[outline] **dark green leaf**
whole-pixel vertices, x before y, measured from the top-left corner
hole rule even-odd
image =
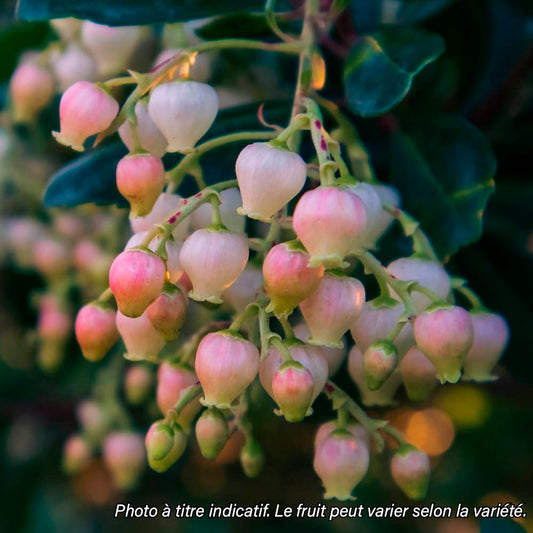
[[[24,20],[39,20],[72,16],[81,19],[89,19],[95,22],[111,25],[128,25],[179,22],[208,17],[237,10],[260,9],[264,6],[264,0],[134,0],[115,0],[111,2],[107,0],[18,0],[17,17]]]
[[[116,168],[118,161],[128,152],[121,142],[105,147],[99,148],[73,161],[65,166],[52,177],[44,196],[44,205],[48,207],[71,207],[87,203],[94,203],[98,205],[106,205],[115,204],[121,206],[128,206],[127,202],[118,191],[116,187]]]
[[[425,117],[424,121],[412,121],[392,135],[390,159],[390,181],[400,190],[406,210],[418,219],[432,241],[438,254],[442,257],[455,253],[458,249],[478,239],[481,235],[483,211],[494,186],[493,177],[496,170],[496,162],[487,140],[476,128],[462,118],[451,116]]]
[[[384,27],[373,35],[363,37],[350,52],[344,68],[345,88],[348,105],[352,111],[363,116],[369,116],[383,114],[401,101],[410,89],[413,77],[426,65],[441,55],[444,50],[444,42],[440,36],[420,29],[395,27]]]
[[[456,0],[404,0],[400,6],[396,17],[398,22],[402,24],[414,24],[431,17],[439,12],[450,4]]]

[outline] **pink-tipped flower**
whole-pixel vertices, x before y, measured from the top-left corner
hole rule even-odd
[[[363,358],[363,368],[365,376],[365,381],[368,388],[373,391],[377,390],[381,388],[396,368],[398,361],[398,355],[396,347],[390,342],[386,340],[381,340],[371,345],[365,352]]]
[[[205,410],[196,422],[195,429],[196,438],[202,454],[205,458],[210,459],[216,458],[228,440],[230,433],[227,421],[223,414],[217,408],[211,408]]]
[[[363,284],[357,279],[345,276],[338,276],[326,273],[322,279],[317,289],[305,300],[300,304],[300,308],[311,333],[310,343],[334,347],[342,347],[341,338],[357,318],[363,306],[365,299],[365,290]]]
[[[130,224],[134,233],[138,233],[148,231],[152,229],[154,225],[164,223],[180,212],[184,205],[184,201],[182,197],[176,194],[162,193],[156,201],[151,211],[147,216],[130,219]],[[172,234],[177,241],[182,240],[188,235],[189,229],[189,219],[188,217],[174,227]]]
[[[264,454],[260,445],[254,440],[248,440],[242,448],[240,454],[240,461],[243,471],[248,478],[255,478],[260,474],[265,462]]]
[[[82,22],[81,35],[81,39],[84,46],[94,57],[97,61],[100,74],[104,77],[108,77],[126,70],[129,62],[136,48],[141,41],[144,31],[142,27],[138,26],[125,26],[121,27],[102,25],[86,20]]]
[[[69,88],[70,86],[79,81],[95,81],[98,77],[98,69],[97,64],[93,57],[80,48],[78,45],[73,43],[68,46],[65,50],[52,61],[53,70],[60,87],[63,91]]]
[[[318,347],[304,344],[298,341],[286,343],[292,359],[303,366],[310,374],[312,378],[313,387],[310,402],[306,411],[305,415],[318,395],[320,394],[326,382],[328,375],[328,366]],[[284,363],[284,359],[277,348],[272,347],[265,358],[261,360],[259,370],[259,376],[261,384],[267,393],[277,402],[274,392],[273,385],[274,379]]]
[[[146,435],[145,442],[149,466],[155,471],[159,473],[167,471],[184,453],[187,445],[187,437],[179,425],[175,423],[171,425],[159,420],[151,426]]]
[[[157,356],[166,344],[165,340],[162,336],[152,325],[145,312],[140,317],[134,318],[127,317],[119,311],[116,317],[116,325],[119,333],[124,343],[126,350],[125,357],[132,361],[145,361],[157,362]]]
[[[299,422],[303,420],[309,411],[313,399],[314,385],[314,380],[312,374],[301,364],[295,361],[290,361],[282,365],[275,374],[272,381],[272,395],[278,406],[286,421],[291,422]]]
[[[426,258],[412,257],[397,259],[388,265],[387,270],[396,278],[402,280],[414,280],[424,287],[431,290],[444,301],[445,301],[450,291],[450,280],[449,276],[441,264]],[[417,291],[412,291],[412,296],[415,313],[419,313],[427,308],[432,303],[429,297]],[[392,291],[393,297],[400,301],[400,298]]]
[[[116,171],[116,181],[118,190],[126,199],[129,203],[131,208],[130,217],[145,216],[150,212],[159,196],[163,191],[165,183],[165,171],[162,162],[160,158],[150,154],[135,154],[126,156],[119,161]]]
[[[368,447],[370,446],[370,436],[367,430],[360,424],[352,421],[348,421],[345,427],[346,431],[352,434],[355,439]],[[314,447],[315,451],[330,434],[339,429],[337,420],[332,420],[319,426],[314,441]]]
[[[437,385],[437,372],[435,367],[431,361],[420,351],[418,347],[413,346],[405,355],[401,361],[400,368],[402,379],[408,398],[412,401],[423,401],[428,398]]]
[[[62,96],[59,109],[60,117],[60,132],[53,132],[54,137],[61,143],[77,151],[84,151],[83,144],[87,138],[104,130],[109,126],[117,114],[119,109],[117,101],[102,88],[87,81],[79,81],[67,89]]]
[[[374,343],[381,339],[387,338],[391,332],[395,329],[397,324],[405,309],[404,305],[389,298],[379,298],[365,303],[359,316],[351,328],[351,333],[354,340],[359,348],[363,353]],[[414,344],[412,325],[408,322],[404,326],[393,342],[397,349],[401,358]]]
[[[34,261],[36,269],[48,279],[59,279],[65,276],[71,265],[71,256],[70,251],[66,244],[54,238],[44,238],[36,242],[34,249]]]
[[[323,498],[330,499],[334,498],[342,501],[355,499],[352,495],[353,490],[366,474],[369,464],[369,453],[368,446],[363,442],[357,439],[349,432],[345,430],[338,430],[331,433],[317,446],[313,464],[314,470],[321,479],[326,492]]]
[[[160,294],[164,285],[166,268],[162,259],[147,249],[131,249],[123,252],[115,258],[109,272],[109,286],[116,300],[119,311],[124,315],[134,318],[140,316],[146,309]]]
[[[339,370],[347,354],[347,349],[343,346],[342,348],[319,346],[315,346],[318,351],[326,361],[328,366],[328,376],[331,377]],[[306,324],[302,322],[303,323],[298,324],[293,328],[295,337],[305,343],[307,343],[310,337],[309,329]]]
[[[219,208],[222,222],[232,233],[244,233],[245,227],[245,218],[237,212],[237,207],[241,205],[241,196],[237,188],[224,190],[220,194],[221,202]],[[209,227],[212,223],[212,204],[208,202],[203,204],[190,215],[190,223],[193,230],[201,229]]]
[[[333,268],[344,266],[344,258],[360,247],[367,223],[367,215],[365,205],[359,197],[346,190],[335,187],[325,187],[321,186],[313,190],[306,192],[301,198],[296,206],[293,217],[294,231],[311,256],[310,266],[322,265]]]
[[[254,219],[269,221],[276,212],[282,208],[299,193],[305,183],[307,171],[305,162],[298,154],[273,145],[267,142],[256,142],[245,147],[240,153],[237,159],[235,168],[243,203],[240,213]]]
[[[83,469],[90,461],[92,457],[92,453],[90,448],[86,441],[79,435],[71,435],[65,442],[63,448],[63,453],[62,466],[64,471],[68,474],[73,474]]]
[[[127,369],[124,379],[124,389],[125,395],[129,403],[133,405],[140,405],[147,399],[152,389],[154,382],[154,375],[147,367],[141,364],[137,364]]]
[[[43,235],[44,231],[43,226],[35,220],[28,218],[13,218],[8,220],[4,223],[5,235],[10,248],[15,255],[16,260],[19,265],[25,267],[34,267],[34,249],[35,245]]]
[[[149,114],[147,102],[141,100],[136,103],[135,108],[135,115],[137,120],[136,131],[140,146],[143,149],[157,157],[161,157],[166,153],[167,141],[155,124]],[[135,144],[132,130],[132,126],[127,119],[119,128],[118,131],[121,139],[130,151],[133,151]]]
[[[72,320],[71,316],[58,300],[51,296],[47,296],[42,299],[40,305],[37,329],[40,340],[61,343],[65,342],[69,338],[72,325]]]
[[[324,267],[320,266],[312,268],[308,266],[310,256],[296,244],[288,242],[276,245],[269,252],[263,261],[263,275],[266,291],[272,301],[266,310],[273,312],[278,316],[286,317],[291,314],[295,307],[313,293],[317,288],[324,273]]]
[[[111,308],[101,305],[97,302],[93,302],[82,307],[78,313],[75,323],[75,335],[83,355],[87,360],[95,362],[101,360],[108,352],[118,339],[119,335],[116,325],[116,312]]]
[[[421,350],[437,368],[437,377],[441,383],[449,382],[455,383],[461,378],[461,370],[465,357],[473,343],[474,331],[470,314],[461,307],[444,304],[432,306],[416,318],[414,325],[414,335],[416,343]]]
[[[499,315],[481,311],[483,312],[472,312],[471,316],[474,334],[473,339],[473,343],[466,356],[464,367],[464,378],[480,382],[491,381],[496,378],[492,375],[492,371],[505,349],[509,339],[509,328],[504,318]]]
[[[198,378],[192,368],[186,365],[168,363],[164,362],[159,368],[157,378],[157,389],[156,396],[159,409],[165,415],[171,410],[179,399],[182,392],[189,387],[198,383]],[[201,408],[200,400],[196,399],[191,402],[181,411],[177,421],[182,428],[188,428],[191,422]]]
[[[169,283],[167,283],[159,297],[147,308],[146,313],[150,321],[154,327],[163,337],[166,341],[177,340],[180,331],[184,324],[186,315],[187,299],[181,290],[177,287]]]
[[[205,134],[212,124],[218,112],[218,98],[214,89],[207,84],[191,81],[178,81],[158,85],[151,93],[148,107],[151,118],[168,141],[167,152],[180,152],[193,147],[200,138]]]
[[[199,344],[196,355],[195,366],[196,373],[203,389],[204,395],[202,403],[208,407],[213,406],[220,408],[229,408],[234,400],[241,395],[252,382],[259,371],[259,354],[255,345],[241,337],[228,331],[220,331],[206,335]]]
[[[430,462],[428,456],[411,445],[402,445],[394,454],[391,460],[391,474],[395,482],[399,487],[410,499],[417,500],[423,499],[426,495],[429,483],[430,471]]]
[[[197,301],[207,301],[213,303],[222,303],[221,293],[236,280],[245,268],[249,254],[247,240],[243,235],[222,231],[207,229],[196,230],[184,243],[180,255],[180,263],[192,282],[193,290],[188,296]]]
[[[100,441],[105,435],[109,427],[110,421],[108,415],[100,405],[94,401],[90,400],[83,400],[77,407],[76,412],[77,418],[82,429],[83,429],[83,433],[87,435],[89,439],[96,441]]]
[[[363,404],[370,407],[375,406],[381,407],[395,405],[394,397],[401,384],[401,377],[399,372],[394,372],[377,391],[371,391],[366,384],[363,366],[363,355],[361,351],[357,346],[353,346],[348,355],[348,372],[352,380],[356,385],[360,395]]]
[[[123,431],[125,432],[114,432],[108,435],[103,444],[103,459],[111,474],[114,483],[120,490],[127,490],[132,488],[136,485],[144,464],[144,440],[142,436],[136,433]]]
[[[51,102],[54,92],[54,80],[52,74],[43,68],[30,62],[26,62],[18,66],[12,76],[9,87],[11,99],[13,107],[15,121],[20,122],[26,122],[30,121]]]
[[[257,298],[259,292],[263,284],[262,272],[260,268],[248,264],[244,270],[234,283],[223,292],[223,297],[236,311],[240,312],[244,310],[248,304],[254,302]]]

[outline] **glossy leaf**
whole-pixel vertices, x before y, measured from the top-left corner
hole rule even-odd
[[[81,19],[89,19],[95,22],[110,25],[140,25],[164,22],[182,22],[195,19],[208,17],[236,10],[261,9],[264,4],[264,0],[228,0],[224,1],[214,0],[115,0],[111,3],[107,0],[19,0],[17,11],[18,18],[24,20],[40,20],[72,16]]]
[[[445,257],[456,252],[460,248],[478,239],[481,235],[483,213],[487,202],[494,189],[493,177],[496,170],[496,162],[486,138],[473,126],[462,118],[451,116],[429,116],[406,124],[392,136],[389,158],[391,183],[399,189],[406,210],[420,221],[440,256]]]
[[[440,36],[420,29],[396,27],[384,27],[377,32],[360,40],[351,51],[346,61],[344,69],[345,87],[347,102],[351,110],[363,116],[369,116],[383,114],[401,101],[410,89],[413,78],[423,67],[441,55],[444,50],[444,41]]]

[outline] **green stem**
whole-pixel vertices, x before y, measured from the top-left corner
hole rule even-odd
[[[210,196],[210,201],[212,209],[212,216],[211,229],[226,229],[221,219],[220,206],[221,201],[219,196],[214,194]]]
[[[178,400],[174,406],[167,414],[165,418],[165,421],[170,424],[174,423],[177,419],[184,408],[202,393],[202,388],[200,384],[196,384],[190,386],[182,391]]]
[[[295,337],[294,331],[287,317],[281,316],[282,317],[277,317],[278,320],[282,326],[284,333],[285,339],[294,339]]]
[[[383,431],[387,433],[395,439],[398,443],[400,445],[410,444],[403,433],[393,426],[389,424],[381,428]]]
[[[278,350],[283,359],[284,363],[293,361],[294,360],[291,355],[289,350],[282,340],[277,336],[272,336],[269,342],[272,346]]]
[[[233,321],[228,329],[233,332],[237,333],[241,330],[244,323],[248,320],[254,316],[258,314],[259,307],[256,303],[252,303],[247,306],[242,312],[237,315]]]
[[[463,286],[454,287],[454,291],[455,290],[460,293],[468,300],[472,307],[472,310],[477,310],[486,309],[482,302],[480,298],[476,294],[476,293],[466,286],[462,285]]]

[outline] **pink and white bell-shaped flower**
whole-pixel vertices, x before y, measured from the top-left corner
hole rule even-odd
[[[298,154],[266,142],[256,142],[245,147],[240,153],[237,159],[235,168],[243,203],[240,213],[254,219],[269,221],[275,213],[283,207],[300,192],[305,183],[307,170],[305,162]]]
[[[505,349],[509,339],[509,328],[504,318],[497,314],[481,311],[473,311],[471,315],[473,327],[473,342],[471,347],[466,356],[463,374],[464,378],[480,382],[491,381],[495,379],[491,372]]]
[[[241,197],[237,188],[224,190],[220,194],[221,204],[220,202],[219,209],[222,222],[232,233],[244,233],[245,227],[245,218],[237,212],[237,207],[241,205]],[[209,227],[212,223],[212,203],[206,202],[194,211],[190,216],[190,223],[193,230],[201,229]]]
[[[151,370],[144,364],[136,364],[129,367],[126,371],[124,378],[124,392],[128,403],[135,406],[140,405],[146,401],[150,394],[154,384],[154,376]]]
[[[167,141],[156,125],[153,121],[148,111],[148,102],[141,100],[135,104],[135,114],[137,122],[135,128],[140,147],[156,157],[161,157],[166,153]],[[135,148],[135,144],[132,129],[133,127],[127,119],[118,129],[119,136],[128,149],[131,151]]]
[[[119,310],[116,317],[116,325],[119,333],[124,343],[126,350],[125,357],[130,360],[135,361],[145,361],[157,362],[158,353],[162,350],[166,343],[163,337],[152,325],[145,312],[140,316],[136,318],[131,318],[124,315]]]
[[[164,136],[168,143],[167,152],[182,152],[192,148],[197,142],[208,130],[212,124],[218,112],[218,98],[214,89],[207,84],[191,81],[178,81],[158,85],[151,93],[148,107],[151,118]]]
[[[255,345],[237,334],[227,331],[221,331],[207,334],[199,344],[195,361],[195,369],[204,392],[203,404],[209,407],[214,406],[218,408],[229,408],[234,400],[242,394],[255,378],[259,369],[259,353]]]
[[[354,499],[352,495],[353,490],[366,474],[369,464],[369,453],[368,446],[362,441],[355,438],[348,430],[336,430],[329,434],[316,448],[313,464],[314,470],[320,478],[326,491],[323,498],[330,499],[334,498],[342,501]]]
[[[333,347],[342,347],[341,338],[355,321],[362,309],[365,298],[365,290],[363,284],[357,279],[345,276],[339,276],[327,273],[322,279],[317,289],[305,300],[300,303],[300,308],[311,333],[309,343]]]
[[[71,435],[65,442],[63,448],[63,453],[62,466],[64,471],[68,474],[73,474],[81,470],[90,463],[92,456],[91,448],[84,438],[79,435]]]
[[[136,433],[123,431],[110,433],[106,438],[102,446],[103,459],[112,476],[113,481],[118,488],[124,490],[133,488],[137,483],[139,477],[142,471],[144,463],[144,440],[142,436]]]
[[[223,414],[217,408],[211,408],[205,410],[196,422],[195,429],[195,435],[202,454],[205,458],[210,459],[216,458],[228,440],[230,433],[227,421]]]
[[[246,267],[234,283],[223,292],[223,297],[236,311],[240,312],[244,310],[246,306],[256,300],[263,284],[262,272],[260,268],[249,264]]]
[[[14,72],[10,80],[9,89],[14,115],[15,122],[27,122],[33,120],[39,112],[43,110],[52,100],[54,93],[54,79],[51,73],[38,65],[28,61],[18,66]]]
[[[165,280],[166,269],[163,260],[158,256],[149,250],[135,248],[124,251],[115,258],[109,272],[109,287],[115,297],[119,311],[129,317],[139,317],[146,309],[161,293]]]
[[[369,447],[370,445],[370,436],[367,430],[362,425],[351,420],[350,420],[345,424],[345,429],[354,436],[355,439],[365,444]],[[321,424],[318,429],[314,441],[314,449],[316,450],[330,434],[338,429],[338,424],[337,420],[331,420],[331,421]]]
[[[92,56],[88,54],[76,44],[72,43],[59,55],[52,60],[52,65],[55,76],[60,86],[61,90],[65,90],[78,81],[96,81],[98,77],[98,68],[96,62]]]
[[[247,240],[243,235],[222,230],[202,229],[196,231],[184,242],[180,255],[180,262],[183,269],[192,282],[193,288],[189,295],[193,299],[199,301],[207,301],[213,303],[222,303],[221,296],[224,290],[236,280],[245,268],[249,254]]]
[[[416,257],[406,257],[397,259],[388,265],[387,269],[395,278],[406,281],[411,280],[415,281],[432,291],[444,301],[445,301],[449,294],[451,285],[449,276],[441,264],[426,258]],[[411,292],[415,314],[419,313],[428,307],[432,303],[429,297],[417,291]],[[401,300],[392,290],[391,295],[396,299]]]
[[[393,343],[387,340],[380,340],[369,347],[365,352],[363,356],[363,369],[365,376],[365,381],[368,388],[373,391],[378,390],[389,378],[397,367],[398,359],[397,349]]]
[[[345,266],[344,257],[360,248],[366,227],[368,217],[364,203],[358,196],[344,189],[337,187],[328,187],[320,186],[304,194],[296,206],[293,217],[293,226],[296,234],[311,256],[310,266],[322,265],[333,268]]]
[[[99,361],[105,356],[118,339],[119,335],[116,326],[116,313],[112,308],[102,305],[97,302],[92,302],[82,307],[77,315],[75,323],[75,335],[83,355],[88,361]]]
[[[160,158],[150,154],[140,153],[127,155],[119,161],[116,171],[116,181],[118,190],[126,199],[130,205],[130,217],[146,216],[152,210],[155,203],[163,191],[165,184],[165,172],[163,164]]]
[[[63,278],[66,274],[71,266],[71,253],[69,248],[64,241],[50,237],[45,237],[38,240],[34,246],[33,256],[35,268],[49,280],[55,280]]]
[[[410,445],[402,445],[394,454],[391,460],[391,474],[395,482],[399,487],[410,499],[417,500],[423,499],[426,495],[429,482],[430,472],[430,462],[428,457],[425,453]]]
[[[59,109],[60,117],[60,132],[52,132],[57,141],[77,151],[84,151],[83,143],[87,138],[104,130],[108,127],[117,115],[119,108],[117,101],[101,87],[87,81],[79,81],[67,89],[62,96]]]
[[[414,325],[414,337],[417,345],[437,369],[437,377],[441,383],[449,382],[455,383],[461,378],[461,368],[468,352],[473,344],[474,332],[471,315],[461,307],[444,304],[438,304],[432,306],[416,317]]]
[[[169,283],[166,283],[159,297],[146,309],[146,313],[150,321],[154,327],[163,337],[167,341],[176,340],[185,321],[187,304],[187,298],[179,288]]]
[[[418,347],[412,346],[402,359],[400,365],[400,370],[403,382],[408,398],[412,401],[425,401],[438,384],[436,368],[430,360],[422,353]]]
[[[289,316],[296,306],[312,294],[317,288],[324,273],[324,266],[308,267],[309,255],[297,244],[289,242],[279,244],[273,247],[266,256],[263,263],[263,275],[266,293],[272,299],[266,311],[272,311],[278,316]]]

